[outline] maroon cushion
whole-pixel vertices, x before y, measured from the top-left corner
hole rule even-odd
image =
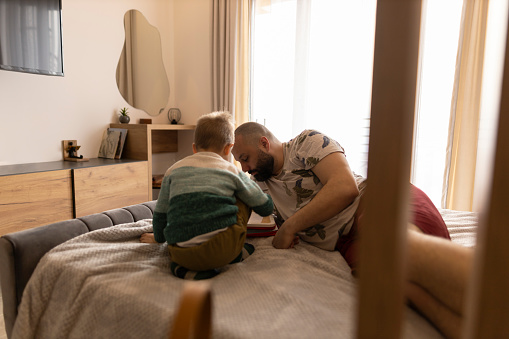
[[[430,199],[424,192],[413,185],[410,185],[410,214],[412,222],[426,234],[442,237],[450,240],[450,236],[445,223],[441,215]],[[365,210],[358,209],[354,223],[349,234],[339,237],[336,248],[342,255],[352,269],[352,273],[355,274],[358,262],[357,251],[358,230],[362,227],[360,221]]]

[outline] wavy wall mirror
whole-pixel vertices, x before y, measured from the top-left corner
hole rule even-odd
[[[134,10],[128,10],[124,17],[125,37],[125,41],[117,67],[116,74],[116,79],[118,88],[122,96],[132,107],[143,110],[151,116],[156,116],[163,112],[168,101],[170,91],[169,84],[163,62],[162,55],[161,39],[158,29],[150,24],[141,12]]]

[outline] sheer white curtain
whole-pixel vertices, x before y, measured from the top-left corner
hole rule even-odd
[[[213,111],[225,110],[230,112],[233,116],[237,125],[247,121],[249,116],[249,71],[250,21],[252,5],[252,0],[213,0],[213,9],[212,60],[213,64],[212,73],[213,81],[212,85]]]
[[[376,0],[255,0],[253,47],[253,77],[251,105],[251,120],[263,123],[283,141],[290,139],[306,128],[318,129],[336,139],[346,150],[347,158],[353,170],[362,175],[367,175],[367,162],[376,7]],[[423,12],[422,43],[424,50],[421,54],[418,114],[417,119],[412,181],[429,195],[438,207],[441,200],[452,93],[457,52],[460,20],[463,0],[423,0]]]
[[[376,0],[350,1],[326,0],[257,0],[255,5],[254,42],[253,53],[254,57],[251,120],[265,124],[282,141],[288,140],[305,129],[312,128],[327,134],[339,141],[345,148],[352,169],[360,174],[366,174],[367,153],[369,125],[372,67],[376,5]]]
[[[451,102],[453,94],[463,0],[450,0],[446,1],[428,0],[423,2],[421,29],[421,61],[419,66],[420,74],[417,111],[413,153],[412,173],[411,182],[426,192],[437,207],[443,207],[441,202],[444,178],[444,172],[446,168],[446,157],[451,111]]]
[[[491,1],[489,5],[483,69],[483,79],[480,110],[479,133],[475,174],[474,192],[472,210],[477,211],[482,211],[487,203],[493,170],[493,160],[500,105],[502,77],[504,68],[505,45],[508,21],[509,2],[505,1]]]

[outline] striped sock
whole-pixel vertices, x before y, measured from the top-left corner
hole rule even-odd
[[[243,249],[242,250],[239,254],[230,264],[241,262],[254,253],[255,249],[253,245],[252,244],[244,243]]]
[[[242,252],[243,256],[242,258],[243,260],[250,256],[250,255],[254,253],[255,249],[254,245],[246,243],[245,242]]]
[[[220,272],[216,269],[204,271],[193,271],[188,269],[173,262],[171,262],[170,267],[171,272],[177,277],[187,280],[198,280],[209,279],[215,277]]]

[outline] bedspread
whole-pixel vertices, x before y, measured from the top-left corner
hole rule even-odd
[[[476,240],[478,221],[479,216],[478,213],[445,209],[439,209],[440,212],[448,228],[451,238],[451,240],[463,246],[470,247],[475,246]]]
[[[173,276],[169,271],[170,263],[165,244],[141,244],[138,239],[141,234],[152,230],[151,219],[115,226],[84,234],[56,247],[45,255],[34,272],[25,290],[13,332],[13,338],[166,338],[169,331],[184,281]],[[302,242],[295,249],[277,250],[271,246],[271,238],[254,238],[247,241],[255,245],[256,251],[243,262],[224,267],[219,275],[212,279],[213,338],[353,338],[355,330],[356,284],[346,263],[338,252],[328,252]],[[406,307],[404,338],[440,338],[439,334],[426,320],[410,309]]]

